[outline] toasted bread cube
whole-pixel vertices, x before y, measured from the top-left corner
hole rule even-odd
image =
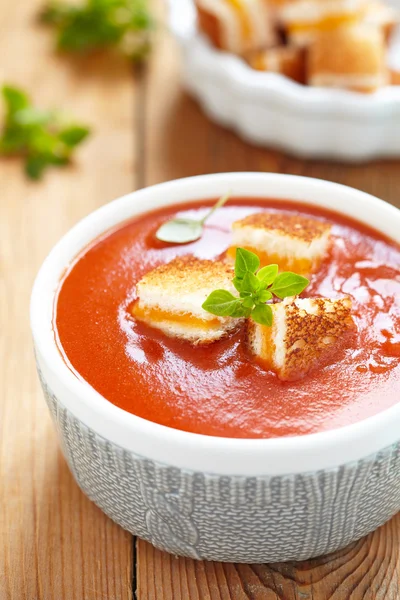
[[[300,215],[296,215],[280,212],[266,212],[256,213],[233,223],[233,242],[227,254],[233,258],[237,247],[243,247],[253,252],[259,256],[262,266],[269,264],[278,264],[281,271],[292,270],[299,274],[309,274],[318,269],[327,252],[330,242],[331,225],[323,221]]]
[[[250,50],[270,46],[276,42],[276,38],[269,3],[265,0],[196,0],[199,26],[216,47],[233,53],[241,55]]]
[[[135,318],[151,326],[159,329],[168,335],[190,341],[195,344],[205,344],[219,339],[236,327],[241,320],[227,317],[216,317],[203,309],[202,305],[212,291],[219,289],[224,289],[238,295],[232,283],[234,275],[232,267],[225,263],[206,260],[201,260],[191,256],[178,258],[147,273],[137,284],[137,298],[133,304],[131,311]]]
[[[305,52],[302,48],[291,46],[281,46],[254,52],[248,55],[247,59],[250,66],[257,70],[281,74],[299,83],[305,83]]]
[[[249,320],[248,327],[249,344],[252,352],[267,369],[274,371],[281,380],[290,381],[304,377],[307,373],[316,368],[322,359],[339,344],[345,333],[353,328],[354,324],[351,314],[351,300],[347,297],[336,300],[322,298],[312,299],[286,298],[283,302],[271,306],[273,313],[273,322],[272,327],[263,326]]]
[[[388,84],[389,78],[387,63],[387,52],[385,39],[383,31],[375,27],[364,25],[342,28],[319,35],[311,45],[308,54],[308,82],[311,86],[341,88],[363,92],[372,92]]]
[[[281,4],[280,11],[280,20],[286,31],[290,43],[296,45],[304,47],[309,45],[319,34],[349,25],[357,24],[363,17],[368,6],[369,0],[287,0]]]
[[[400,70],[394,69],[392,69],[390,73],[391,81],[391,85],[398,86],[400,85]]]

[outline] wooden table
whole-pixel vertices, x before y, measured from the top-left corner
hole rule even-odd
[[[104,203],[135,188],[178,177],[213,172],[246,170],[285,172],[323,178],[359,188],[400,206],[400,170],[398,162],[381,162],[358,167],[298,160],[280,153],[251,147],[208,121],[179,85],[179,62],[175,45],[166,34],[161,35],[149,66],[136,74],[124,61],[100,59],[73,61],[54,55],[50,34],[35,24],[35,15],[42,0],[0,0],[0,80],[20,84],[30,90],[38,104],[60,106],[93,125],[94,134],[80,152],[75,167],[50,172],[42,183],[29,183],[22,175],[19,160],[0,161],[0,303],[1,327],[0,350],[0,600],[120,600],[134,597],[140,600],[394,600],[400,599],[400,516],[371,536],[336,555],[298,564],[255,565],[251,566],[202,563],[171,557],[134,538],[111,522],[79,491],[60,453],[35,372],[28,320],[28,301],[34,275],[50,248],[77,220]]]

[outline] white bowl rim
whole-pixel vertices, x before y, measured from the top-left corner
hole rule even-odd
[[[65,268],[88,243],[126,219],[159,207],[191,200],[217,197],[230,189],[233,196],[268,197],[303,201],[312,205],[327,206],[370,225],[400,243],[400,211],[393,206],[366,193],[341,185],[317,179],[281,174],[257,173],[222,173],[187,178],[163,183],[134,192],[103,206],[76,224],[56,245],[45,260],[35,280],[31,300],[31,326],[39,364],[50,387],[60,401],[73,415],[106,439],[129,451],[153,460],[183,469],[223,475],[252,476],[286,475],[328,469],[365,458],[399,441],[400,402],[374,416],[344,427],[309,435],[267,439],[238,439],[207,436],[178,430],[154,423],[126,412],[108,401],[84,381],[76,377],[63,360],[56,343],[51,321],[55,291]]]

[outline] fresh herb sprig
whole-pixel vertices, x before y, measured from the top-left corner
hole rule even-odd
[[[35,180],[39,180],[45,169],[50,166],[62,166],[69,163],[73,152],[78,145],[88,136],[90,131],[87,127],[77,124],[65,123],[59,115],[52,111],[43,111],[33,106],[28,95],[20,89],[6,85],[1,89],[6,111],[4,126],[0,134],[0,154],[9,155],[22,155],[25,159],[25,171],[28,177]]]
[[[226,194],[225,196],[221,197],[218,201],[207,213],[201,220],[179,217],[175,218],[162,224],[155,234],[157,239],[164,242],[178,244],[184,244],[198,240],[202,235],[205,223],[212,215],[216,210],[220,208],[228,201],[230,194]]]
[[[55,26],[57,33],[57,46],[59,50],[68,52],[87,53],[95,50],[116,47],[134,61],[141,62],[147,55],[151,46],[151,33],[154,27],[154,23],[150,13],[147,0],[84,0],[82,4],[77,5],[56,1],[50,2],[43,10],[40,15],[40,21]]]
[[[239,293],[239,297],[234,296],[230,291],[220,289],[213,291],[202,305],[203,309],[219,317],[249,318],[262,325],[271,326],[273,322],[273,312],[268,302],[275,296],[282,299],[300,294],[309,285],[309,280],[303,276],[290,272],[283,272],[278,275],[278,265],[274,264],[266,266],[260,269],[260,260],[257,255],[243,248],[237,248],[235,264],[235,276],[233,280],[233,285]]]

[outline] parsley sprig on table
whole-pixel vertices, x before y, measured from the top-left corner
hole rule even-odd
[[[150,37],[154,24],[148,6],[148,0],[84,0],[81,4],[75,5],[57,1],[50,2],[43,10],[40,16],[42,22],[53,25],[57,31],[57,45],[59,50],[65,51],[85,53],[95,50],[112,47],[116,47],[135,61],[143,60],[148,54],[150,47]]]
[[[40,179],[45,169],[50,166],[62,166],[69,163],[74,149],[89,135],[89,128],[78,124],[65,123],[58,114],[52,111],[43,111],[33,106],[27,94],[21,90],[6,84],[1,90],[5,104],[6,112],[4,125],[0,135],[0,154],[9,155],[22,155],[25,159],[25,171],[28,177],[35,180]]]
[[[273,312],[268,302],[275,296],[282,299],[300,294],[309,285],[309,280],[304,277],[291,272],[283,272],[278,274],[278,265],[274,264],[266,266],[260,269],[260,260],[257,255],[243,248],[237,248],[235,264],[235,276],[233,280],[233,285],[239,293],[239,298],[235,296],[229,291],[220,289],[212,292],[201,307],[208,312],[220,317],[249,318],[262,325],[271,326],[273,322]]]

